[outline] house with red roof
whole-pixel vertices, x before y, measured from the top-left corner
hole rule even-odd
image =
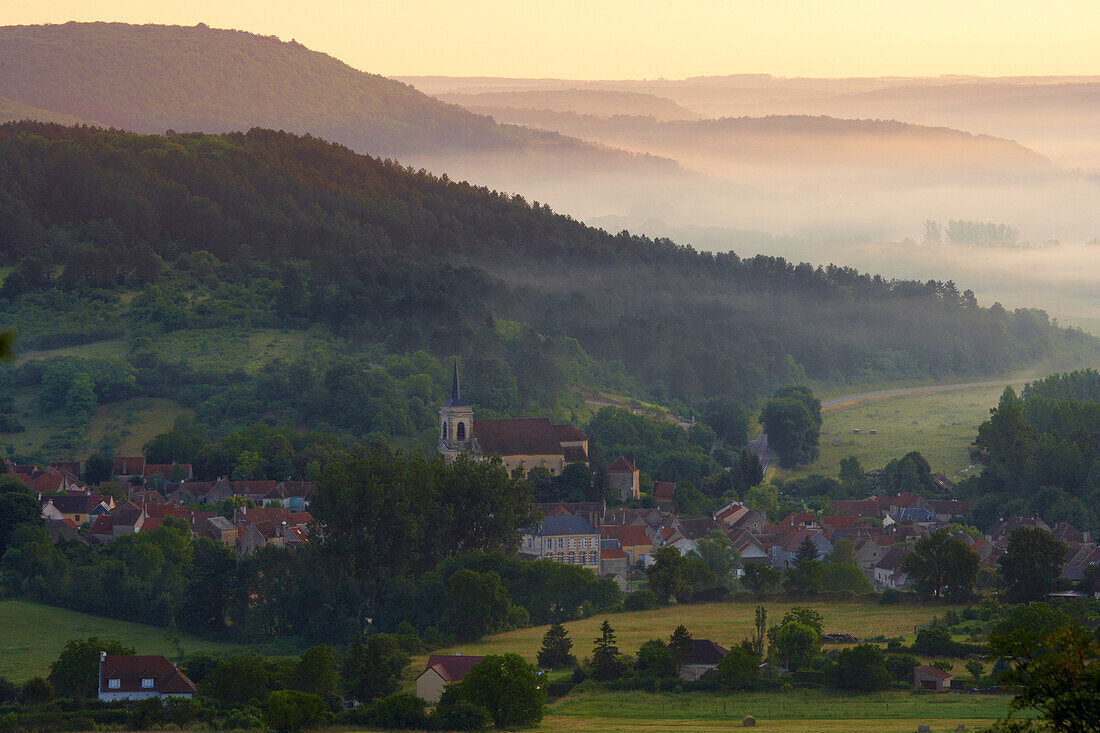
[[[604,525],[600,530],[602,539],[613,539],[618,541],[620,547],[626,554],[632,565],[640,561],[647,564],[653,552],[653,541],[643,526],[633,525]]]
[[[626,501],[639,498],[640,486],[639,481],[640,471],[632,462],[623,456],[619,456],[606,470],[606,474],[609,486],[617,493],[621,501]]]
[[[143,479],[147,481],[155,479],[161,479],[175,481],[192,479],[194,477],[192,464],[188,463],[156,464],[150,464],[146,463],[141,475]]]
[[[676,486],[676,482],[655,481],[653,485],[653,501],[655,506],[661,509],[668,511],[672,510],[673,506],[673,499]]]
[[[914,669],[914,689],[941,692],[950,688],[954,676],[949,672],[927,665],[920,665]]]
[[[100,652],[98,698],[103,701],[136,700],[167,697],[192,698],[196,690],[194,683],[163,655],[110,655]]]
[[[142,477],[144,474],[146,461],[144,456],[137,456],[135,457],[115,457],[113,461],[112,474],[123,480],[128,479],[134,476]]]
[[[418,697],[430,703],[438,703],[444,688],[447,684],[460,681],[470,670],[473,666],[482,660],[483,656],[464,655],[458,654],[453,655],[431,654],[428,659],[425,670],[416,678],[416,693]]]

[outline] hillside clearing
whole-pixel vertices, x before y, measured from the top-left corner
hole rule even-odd
[[[820,456],[815,463],[793,469],[776,469],[776,478],[793,479],[816,474],[836,478],[842,458],[855,455],[865,469],[879,468],[913,450],[921,452],[935,472],[942,473],[955,482],[963,478],[970,472],[969,446],[976,435],[978,425],[988,417],[990,408],[995,407],[1005,388],[1001,385],[955,389],[939,392],[920,392],[871,399],[824,409],[820,443]]]

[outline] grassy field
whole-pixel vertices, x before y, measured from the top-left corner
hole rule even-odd
[[[165,637],[165,630],[149,625],[113,620],[21,600],[0,600],[0,676],[19,682],[34,676],[47,674],[51,664],[70,639],[97,636],[104,640],[117,640],[136,649],[139,654],[175,654]],[[185,655],[207,653],[222,656],[250,653],[270,655],[295,655],[299,653],[290,642],[253,646],[206,641],[183,633],[182,646]]]
[[[958,694],[929,695],[898,691],[856,694],[827,690],[793,689],[779,693],[690,693],[684,694],[633,692],[592,693],[567,696],[549,707],[544,727],[580,730],[715,729],[738,727],[745,714],[757,718],[757,727],[765,730],[810,731],[915,731],[918,724],[930,724],[933,730],[953,730],[962,722],[971,730],[990,724],[1007,713],[1010,697]]]
[[[858,404],[824,408],[819,459],[813,464],[790,470],[777,468],[774,475],[779,478],[797,478],[815,474],[836,478],[842,458],[855,455],[866,469],[878,468],[912,450],[921,451],[935,472],[941,472],[955,481],[965,477],[970,469],[969,446],[976,435],[978,425],[989,417],[989,409],[996,405],[1005,387],[978,387],[927,393],[915,393],[867,400]]]
[[[655,638],[667,638],[679,624],[684,624],[695,638],[710,639],[727,647],[749,636],[754,624],[756,603],[726,602],[682,606],[673,605],[649,611],[615,614],[607,617],[615,630],[618,646],[623,653],[633,654],[644,641]],[[825,632],[850,633],[861,639],[878,636],[902,636],[914,633],[913,629],[952,608],[959,610],[960,606],[932,605],[883,605],[853,601],[809,602],[765,602],[769,625],[777,623],[788,609],[797,605],[812,605],[823,615]],[[488,654],[516,653],[534,663],[546,626],[518,630],[485,638],[477,642],[442,649],[437,653]],[[604,616],[597,616],[564,624],[574,644],[574,652],[579,658],[589,654]],[[423,670],[426,657],[421,656],[413,661],[412,667],[418,673]]]

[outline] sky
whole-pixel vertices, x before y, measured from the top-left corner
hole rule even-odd
[[[547,0],[318,0],[290,2],[275,0],[0,0],[0,25],[102,20],[234,28],[296,41],[336,57],[361,70],[392,76],[424,75],[546,77],[581,79],[647,79],[765,72],[778,76],[926,76],[964,74],[987,76],[1100,74],[1100,2],[1089,0]]]

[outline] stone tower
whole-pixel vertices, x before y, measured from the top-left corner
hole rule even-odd
[[[453,373],[451,398],[440,409],[440,441],[438,449],[450,462],[460,453],[472,453],[474,449],[474,437],[473,433],[474,423],[473,407],[461,398],[458,365],[456,360]]]

